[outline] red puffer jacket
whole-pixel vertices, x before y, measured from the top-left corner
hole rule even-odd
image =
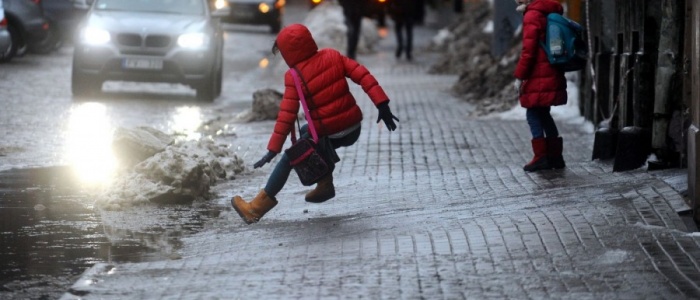
[[[551,0],[533,0],[526,8],[523,20],[523,42],[521,55],[513,75],[523,81],[519,98],[521,106],[526,108],[559,105],[567,104],[567,94],[566,89],[567,83],[563,72],[553,67],[549,62],[540,42],[545,40],[546,15],[553,12],[562,14],[563,8],[559,3]]]
[[[311,117],[319,136],[334,134],[361,122],[363,117],[361,111],[349,89],[346,77],[359,84],[376,106],[389,100],[383,89],[365,67],[355,61],[344,56],[334,49],[325,49],[319,50],[308,29],[300,24],[292,24],[284,28],[278,35],[276,42],[281,54],[287,65],[297,69],[306,85],[302,85],[307,102],[314,102],[309,107]],[[267,147],[269,151],[280,153],[287,136],[295,126],[296,117],[301,106],[298,94],[291,73],[287,71],[284,77],[285,88],[274,130]]]

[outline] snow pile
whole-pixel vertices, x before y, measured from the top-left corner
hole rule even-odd
[[[326,1],[311,10],[303,22],[309,29],[319,48],[333,48],[345,54],[347,45],[347,27],[344,21],[343,9],[338,3]],[[358,43],[357,52],[359,54],[373,53],[375,47],[381,39],[375,24],[373,21],[367,18],[363,18],[361,26],[361,35]]]
[[[266,120],[276,120],[282,99],[282,93],[273,89],[262,89],[254,92],[253,94],[252,109],[243,112],[236,116],[237,119],[244,122],[250,122]]]
[[[102,208],[110,210],[116,210],[137,204],[150,203],[185,203],[200,199],[210,199],[209,188],[219,180],[227,179],[227,175],[238,174],[244,171],[243,161],[228,150],[229,146],[216,144],[210,140],[204,140],[196,141],[191,140],[176,142],[168,146],[162,151],[148,158],[129,169],[104,191],[97,201]]]
[[[511,49],[500,60],[491,56],[492,26],[492,7],[487,1],[469,4],[457,21],[437,35],[433,40],[433,49],[445,52],[440,60],[432,66],[430,72],[440,74],[459,74],[459,80],[452,86],[452,91],[463,99],[475,105],[474,115],[482,116],[511,109],[517,102],[512,86],[515,79],[513,74],[521,49],[521,42],[518,38],[514,39]]]
[[[132,166],[164,150],[169,145],[173,143],[174,139],[170,136],[158,130],[148,127],[139,127],[131,129],[121,127],[116,129],[112,144],[112,148],[115,155],[123,166]]]

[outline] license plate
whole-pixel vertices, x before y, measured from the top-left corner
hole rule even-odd
[[[122,63],[122,66],[127,69],[140,69],[155,70],[159,70],[163,68],[163,61],[159,59],[141,58],[125,58]]]

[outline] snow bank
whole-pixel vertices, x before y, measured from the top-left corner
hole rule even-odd
[[[98,197],[97,203],[101,208],[109,210],[117,210],[134,205],[149,203],[185,203],[200,199],[210,199],[209,188],[219,180],[224,180],[229,175],[241,173],[244,169],[243,161],[236,155],[230,152],[227,145],[218,145],[210,140],[191,141],[180,141],[168,146],[162,151],[144,160],[122,174]]]
[[[345,25],[343,11],[341,6],[334,2],[325,1],[311,10],[303,22],[309,29],[319,48],[333,48],[345,54],[347,41],[347,26]],[[363,18],[362,23],[361,34],[358,45],[357,53],[372,53],[375,47],[381,39],[376,26],[373,21],[367,18]]]

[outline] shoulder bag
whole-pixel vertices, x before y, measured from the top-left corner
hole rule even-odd
[[[334,150],[327,137],[322,137],[319,143],[319,138],[315,129],[301,85],[299,75],[293,67],[290,71],[293,77],[300,100],[303,107],[311,138],[301,138],[297,141],[294,128],[291,132],[292,146],[284,151],[290,161],[291,165],[297,174],[302,184],[308,186],[315,184],[322,178],[332,172],[335,166],[336,156],[326,154],[330,150]],[[299,123],[297,119],[297,127]]]

